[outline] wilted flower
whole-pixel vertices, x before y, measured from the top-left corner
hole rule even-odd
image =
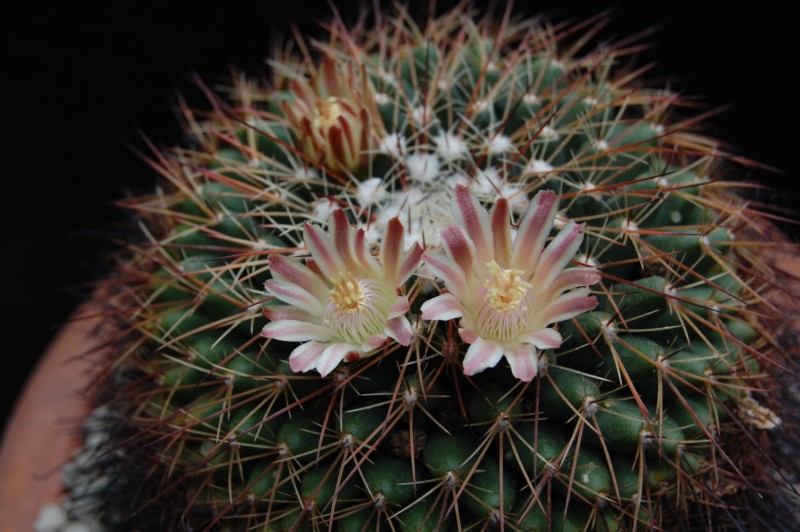
[[[460,318],[459,331],[462,339],[470,345],[463,362],[464,374],[471,375],[496,365],[504,355],[515,377],[530,382],[538,372],[538,350],[559,347],[562,341],[560,334],[551,325],[595,308],[598,303],[587,287],[599,282],[599,273],[595,268],[583,267],[565,268],[578,250],[582,239],[581,226],[570,220],[546,248],[545,246],[557,212],[556,196],[552,191],[540,191],[530,203],[512,243],[508,202],[501,197],[488,214],[464,186],[457,186],[453,210],[456,226],[447,227],[442,233],[443,252],[425,252],[424,261],[443,281],[448,291],[422,304],[422,318],[430,320],[447,320]]]
[[[282,101],[282,109],[297,136],[304,152],[314,161],[318,160],[335,171],[353,172],[367,164],[371,153],[379,149],[378,132],[375,121],[380,121],[379,113],[371,96],[373,91],[366,86],[368,82],[366,75],[357,76],[353,71],[341,76],[332,58],[326,58],[322,63],[319,70],[310,83],[294,82],[290,87],[295,99]],[[361,87],[356,86],[361,79]]]
[[[404,228],[397,218],[389,221],[381,245],[380,262],[370,254],[363,229],[353,230],[342,210],[335,210],[330,235],[317,226],[305,223],[304,240],[314,260],[308,266],[292,258],[274,254],[269,261],[272,279],[264,283],[268,293],[285,304],[265,306],[264,314],[272,321],[263,328],[262,336],[279,340],[302,343],[291,352],[289,359],[291,370],[304,372],[314,368],[324,377],[343,360],[356,360],[373,354],[389,337],[402,345],[409,345],[414,334],[405,314],[410,309],[407,297],[398,293],[398,289],[413,273],[420,261],[422,250],[417,244],[404,252]]]

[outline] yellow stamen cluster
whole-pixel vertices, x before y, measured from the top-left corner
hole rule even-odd
[[[330,281],[333,287],[329,292],[332,300],[338,310],[350,314],[357,312],[366,299],[358,281],[349,272],[346,274],[340,273],[338,280],[332,277]]]
[[[519,305],[525,298],[528,289],[532,288],[532,284],[522,280],[521,277],[524,272],[520,270],[512,269],[502,269],[496,261],[492,260],[487,265],[491,274],[484,284],[487,291],[491,308],[498,311],[508,312],[516,310]],[[526,311],[524,307],[519,310]]]
[[[316,115],[313,122],[315,127],[329,127],[335,124],[338,119],[342,114],[342,108],[339,102],[339,99],[335,97],[328,97],[326,100],[318,99],[316,103]]]

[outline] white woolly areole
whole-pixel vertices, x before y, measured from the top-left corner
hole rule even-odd
[[[560,135],[557,130],[556,130],[550,126],[544,126],[540,132],[540,137],[547,140],[558,140],[560,137]]]
[[[331,217],[333,212],[338,206],[328,198],[322,198],[314,202],[311,217],[315,221],[326,223]]]
[[[513,147],[513,143],[511,142],[510,138],[504,135],[497,135],[492,138],[486,142],[486,148],[489,154],[496,154],[503,153],[511,151]]]
[[[387,104],[391,102],[391,98],[386,94],[381,92],[376,92],[373,96],[373,98],[376,104],[380,105]]]
[[[427,125],[432,123],[433,117],[432,111],[430,107],[426,106],[417,106],[412,110],[411,115],[411,119],[415,124],[420,125]]]
[[[295,169],[294,174],[295,179],[305,182],[314,180],[318,178],[317,172],[311,168],[301,167]]]
[[[428,183],[434,181],[439,174],[440,163],[439,159],[435,155],[426,153],[416,153],[406,157],[405,161],[409,179],[413,181]]]
[[[538,174],[542,174],[554,171],[554,167],[547,162],[541,159],[533,159],[527,164],[526,168],[526,172]]]
[[[523,97],[523,102],[530,105],[533,104],[539,103],[539,97],[533,92],[527,92]]]
[[[432,139],[436,147],[436,151],[441,158],[446,162],[448,162],[459,159],[465,156],[468,152],[467,145],[457,136],[449,132],[441,132]]]
[[[360,183],[357,188],[356,195],[360,205],[364,207],[380,202],[386,197],[387,193],[381,178],[376,177],[372,177]]]
[[[406,142],[405,137],[396,133],[392,133],[387,135],[380,140],[379,145],[379,152],[396,158],[400,158],[404,154]]]
[[[598,140],[593,143],[593,145],[594,149],[598,151],[607,151],[610,147],[607,141],[603,140]]]

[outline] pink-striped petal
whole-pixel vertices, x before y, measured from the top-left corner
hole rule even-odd
[[[495,261],[503,268],[509,268],[511,253],[511,240],[509,216],[510,216],[508,202],[505,198],[500,198],[493,207],[490,213],[491,229],[494,242],[494,253]]]
[[[326,348],[328,344],[313,342],[307,342],[300,345],[291,352],[289,359],[289,364],[292,371],[297,372],[306,372],[316,367],[319,358]]]
[[[435,320],[444,321],[462,317],[464,312],[461,304],[451,293],[445,293],[424,302],[421,307],[422,319],[427,320]]]
[[[404,316],[400,316],[395,318],[388,320],[384,331],[386,335],[390,337],[402,346],[408,346],[413,338],[414,332],[408,319]]]
[[[265,282],[265,287],[268,294],[290,305],[297,307],[306,312],[312,315],[318,315],[322,313],[322,306],[319,300],[307,291],[297,285],[287,282],[272,279]]]
[[[539,349],[555,349],[560,347],[563,340],[561,334],[553,328],[546,328],[534,332],[528,333],[520,337],[520,342],[523,343],[531,344]]]
[[[505,355],[513,375],[520,380],[524,382],[530,382],[535,378],[538,372],[538,355],[537,350],[534,346],[526,344],[517,344],[506,348]]]
[[[465,375],[473,375],[487,369],[495,366],[503,356],[504,350],[499,343],[484,339],[479,337],[468,349],[463,362],[463,367]]]
[[[570,221],[565,226],[547,247],[542,255],[532,282],[536,286],[550,286],[558,275],[572,259],[579,248],[583,238],[581,231],[582,226]]]
[[[367,353],[376,349],[382,346],[385,342],[387,338],[388,334],[384,333],[382,334],[374,335],[366,338],[363,342],[359,349],[360,353]]]
[[[387,278],[393,280],[397,278],[404,244],[404,229],[398,218],[394,217],[388,222],[382,244],[381,251],[381,263],[386,273]]]
[[[410,309],[410,305],[407,296],[397,296],[394,302],[390,308],[388,312],[387,318],[394,318],[406,314]]]
[[[383,271],[376,260],[369,251],[369,247],[366,241],[365,231],[360,227],[356,232],[353,246],[356,259],[362,268],[370,278],[380,278]]]
[[[471,344],[477,341],[478,337],[474,330],[465,328],[459,328],[458,331],[461,338],[465,343]]]
[[[406,253],[400,266],[396,274],[394,281],[397,286],[403,284],[417,269],[423,255],[423,249],[419,244],[415,243]]]
[[[327,375],[352,351],[358,351],[355,347],[349,344],[341,343],[335,343],[327,346],[318,359],[316,365],[317,370],[323,377]]]
[[[347,272],[341,258],[334,247],[329,236],[318,227],[310,224],[306,223],[304,227],[304,240],[314,258],[317,265],[325,278],[337,277],[341,273]]]
[[[596,268],[583,267],[565,269],[560,272],[552,284],[538,292],[541,293],[546,292],[554,297],[574,288],[597,284],[600,280],[600,273]]]
[[[333,213],[331,227],[331,239],[335,249],[344,264],[346,269],[351,272],[360,270],[361,268],[356,259],[354,251],[353,232],[346,215],[342,209],[336,209]]]
[[[465,237],[464,233],[460,227],[448,227],[442,230],[441,235],[442,242],[449,258],[458,265],[465,274],[470,272],[473,268],[474,254],[474,247],[471,241]]]
[[[578,288],[559,297],[552,303],[539,312],[537,316],[543,323],[550,324],[569,319],[582,313],[595,309],[598,303],[596,297],[589,295],[590,291],[588,288]]]
[[[545,244],[553,225],[556,214],[556,197],[554,191],[540,191],[533,198],[521,222],[514,241],[511,258],[511,268],[518,269],[530,274],[534,271],[537,266]]]
[[[331,339],[331,335],[327,329],[320,325],[299,320],[281,320],[268,323],[263,327],[261,335],[263,337],[290,342],[327,341]]]
[[[453,211],[453,215],[457,226],[464,229],[474,245],[476,259],[483,265],[492,259],[493,246],[490,225],[487,212],[472,195],[467,188],[462,185],[458,185],[455,190]]]
[[[316,318],[310,314],[304,311],[289,305],[266,305],[263,309],[263,315],[271,321],[290,320],[312,321]]]
[[[271,255],[269,263],[269,267],[274,279],[291,283],[304,288],[318,299],[323,300],[326,296],[329,289],[327,285],[321,277],[296,260],[279,255]]]
[[[438,252],[425,252],[423,259],[429,268],[436,276],[443,280],[447,288],[455,297],[460,299],[467,294],[467,282],[463,272],[457,264],[443,254]]]

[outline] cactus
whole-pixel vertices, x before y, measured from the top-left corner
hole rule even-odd
[[[731,492],[763,489],[769,479],[753,476],[754,458],[742,459],[741,441],[762,442],[760,432],[781,423],[766,393],[776,357],[770,321],[760,307],[770,274],[754,250],[755,212],[723,178],[721,148],[680,120],[682,99],[667,90],[644,88],[635,73],[613,68],[621,49],[579,50],[563,27],[446,13],[420,29],[400,8],[381,28],[349,30],[336,21],[314,54],[280,56],[268,87],[239,77],[226,98],[212,95],[214,112],[200,115],[184,109],[194,146],[157,154],[151,163],[165,179],[158,192],[126,203],[138,215],[145,235],[110,286],[120,331],[98,386],[113,423],[102,465],[117,480],[106,496],[106,523],[123,528],[160,523],[160,528],[294,530],[624,529],[723,524],[739,519]]]

